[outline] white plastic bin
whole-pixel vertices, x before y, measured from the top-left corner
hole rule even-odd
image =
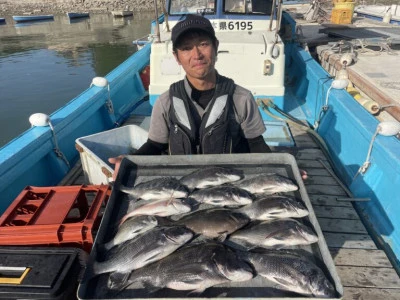
[[[92,184],[107,184],[113,180],[112,175],[114,171],[114,166],[108,162],[108,158],[126,154],[132,154],[132,150],[136,150],[146,142],[148,137],[148,132],[142,128],[136,125],[128,125],[122,127],[87,136],[76,139],[76,148],[79,151],[85,178],[87,183]]]

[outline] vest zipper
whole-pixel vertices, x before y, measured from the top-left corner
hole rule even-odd
[[[218,124],[220,125],[214,126],[203,136],[202,141],[202,148],[203,150],[201,151],[204,151],[204,141],[206,137],[207,136],[211,136],[213,131],[218,128],[224,125],[222,124]]]
[[[174,134],[178,134],[178,131],[180,131],[183,136],[189,141],[190,145],[192,144],[190,139],[189,137],[184,130],[181,129],[178,125],[179,124],[174,124]],[[169,151],[170,155],[172,155],[171,150],[171,140],[169,140]],[[191,153],[190,153],[188,154],[193,154]]]

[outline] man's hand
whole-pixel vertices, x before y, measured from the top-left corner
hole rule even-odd
[[[111,164],[115,164],[115,166],[113,176],[113,180],[115,181],[117,175],[120,167],[121,162],[124,157],[124,155],[119,155],[121,156],[109,158],[108,160]]]

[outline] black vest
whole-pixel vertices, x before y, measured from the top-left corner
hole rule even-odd
[[[184,79],[170,86],[169,95],[171,103],[169,114],[169,154],[215,154],[239,152],[248,152],[248,144],[246,139],[242,138],[240,133],[241,129],[235,117],[235,109],[232,96],[235,89],[235,84],[231,79],[218,75],[216,87],[214,95],[208,106],[206,111],[200,121],[196,122],[194,115],[199,115],[196,108],[187,94],[185,88]]]

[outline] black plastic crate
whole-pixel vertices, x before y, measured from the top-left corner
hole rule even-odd
[[[85,258],[85,254],[82,249],[72,248],[40,247],[5,247],[0,247],[0,299],[7,299],[76,299],[76,294],[77,288]]]

